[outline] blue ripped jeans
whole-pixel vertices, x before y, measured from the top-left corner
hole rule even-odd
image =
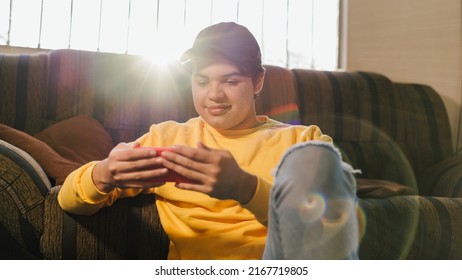
[[[332,145],[318,140],[305,143],[297,144],[285,153],[275,172],[275,183],[271,191],[267,241],[262,259],[357,259],[357,252],[359,241],[359,231],[357,213],[356,183],[353,175],[354,171],[349,164],[342,162],[340,152]]]

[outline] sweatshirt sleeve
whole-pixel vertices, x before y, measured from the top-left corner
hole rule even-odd
[[[84,165],[70,174],[66,179],[58,194],[58,202],[63,210],[74,214],[87,215],[93,214],[103,207],[110,206],[118,197],[127,196],[134,196],[141,192],[141,190],[133,189],[122,190],[117,188],[108,193],[104,193],[98,190],[93,182],[92,175],[93,170],[97,162],[91,162]]]
[[[321,129],[318,126],[314,125],[310,125],[300,134],[301,138],[297,141],[300,142],[304,142],[314,140],[324,141],[329,143],[333,143],[333,139],[328,135],[322,133]]]
[[[266,226],[267,224],[268,218],[269,200],[270,192],[272,185],[271,183],[262,178],[258,177],[258,181],[256,191],[254,195],[250,201],[246,204],[242,206],[252,212],[260,223]]]

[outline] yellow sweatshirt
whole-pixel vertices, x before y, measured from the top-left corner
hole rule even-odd
[[[267,234],[265,225],[267,220],[269,192],[273,182],[272,171],[277,165],[284,152],[291,146],[297,143],[313,140],[333,141],[330,137],[322,134],[317,126],[293,126],[280,123],[260,115],[258,120],[265,123],[258,127],[249,129],[220,131],[210,126],[200,117],[181,123],[170,121],[150,126],[150,131],[138,140],[142,146],[170,146],[175,144],[196,147],[199,140],[211,148],[229,150],[242,169],[259,177],[256,193],[248,204],[242,205],[233,200],[219,200],[202,193],[178,189],[172,182],[149,190],[157,195],[156,202],[163,227],[171,241],[169,259],[261,259]],[[68,176],[58,196],[59,203],[64,210],[78,214],[92,214],[102,207],[111,205],[117,198],[137,195],[140,191],[116,189],[108,194],[99,192],[92,182],[91,173],[96,162],[92,162],[78,169]]]

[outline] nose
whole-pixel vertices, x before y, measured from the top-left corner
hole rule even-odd
[[[222,100],[224,99],[226,95],[223,89],[219,83],[212,83],[208,93],[208,98],[213,101],[217,102]]]

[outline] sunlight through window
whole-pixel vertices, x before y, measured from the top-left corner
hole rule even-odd
[[[234,21],[247,26],[257,39],[262,49],[262,56],[264,63],[286,67],[332,70],[337,68],[338,52],[338,32],[339,0],[0,0],[0,44],[5,45],[49,49],[69,48],[82,50],[133,54],[145,56],[158,63],[164,63],[178,59],[182,52],[191,46],[196,34],[208,25],[223,21]]]

